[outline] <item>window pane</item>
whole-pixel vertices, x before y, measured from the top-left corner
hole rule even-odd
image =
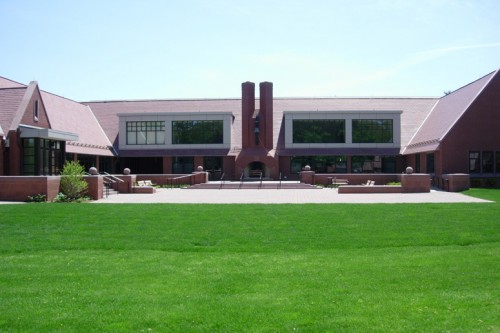
[[[320,173],[346,173],[346,156],[293,156],[291,159],[291,172],[296,173],[300,172],[306,165],[309,165],[313,171]]]
[[[469,155],[469,173],[480,173],[480,169],[479,160],[480,153],[478,152],[470,152]]]
[[[126,122],[126,136],[128,145],[147,145],[164,144],[165,132],[165,122],[161,121],[144,121],[138,122],[132,121],[134,122]]]
[[[484,151],[482,154],[482,172],[485,173],[492,173],[494,172],[494,168],[493,153],[492,151]]]
[[[223,120],[215,120],[201,121],[196,120],[192,121],[172,121],[172,144],[223,144]]]
[[[353,139],[353,143],[393,143],[393,119],[362,119],[360,120],[353,120],[352,123]]]
[[[339,119],[331,120],[321,119],[317,120],[301,119],[295,119],[293,122],[293,143],[345,143],[345,120]]]
[[[496,162],[495,171],[496,173],[500,173],[500,151],[497,151],[496,154]]]
[[[135,145],[136,143],[136,133],[134,132],[128,132],[127,135],[127,144],[131,145]]]

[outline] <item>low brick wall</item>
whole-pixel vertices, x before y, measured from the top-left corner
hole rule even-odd
[[[331,184],[333,178],[348,180],[348,185],[339,185],[339,193],[421,193],[430,192],[431,182],[430,174],[317,174],[313,171],[304,171],[299,174],[301,182],[314,185],[327,185]],[[384,185],[391,182],[401,182],[401,186],[386,186]],[[367,180],[375,181],[375,184],[371,186],[363,186],[362,184],[367,182]]]
[[[7,201],[22,202],[27,201],[28,196],[32,196],[41,194],[45,195],[47,201],[52,201],[58,194],[60,190],[60,176],[0,176],[0,201]],[[97,200],[103,198],[103,181],[101,176],[85,176],[84,179],[89,185],[87,193],[92,199]]]
[[[0,201],[18,201],[23,202],[27,200],[28,196],[32,196],[40,194],[46,195],[47,201],[53,200],[59,192],[60,182],[60,176],[0,176]]]
[[[339,179],[346,179],[349,181],[349,185],[360,185],[365,183],[369,180],[375,181],[375,185],[384,185],[391,182],[399,182],[400,180],[401,174],[353,174],[323,173],[319,174],[312,171],[304,171],[300,173],[300,180],[301,182],[313,185],[322,185],[324,186],[331,185],[332,179],[336,178]]]
[[[359,185],[342,185],[338,187],[338,193],[355,193],[359,194],[366,193],[403,193],[403,189],[402,186],[382,185],[365,186]]]
[[[470,189],[470,178],[469,174],[443,174],[441,176],[442,184],[441,188],[447,191],[452,192],[458,192]]]
[[[88,184],[88,186],[87,195],[93,199],[96,200],[102,199],[104,194],[104,186],[103,177],[101,176],[95,175],[93,176],[85,176],[84,179]]]
[[[149,194],[156,193],[156,189],[154,187],[148,186],[133,186],[132,188],[132,192],[140,194],[140,193]]]

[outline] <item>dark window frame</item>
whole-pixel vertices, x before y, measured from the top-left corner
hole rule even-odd
[[[126,121],[126,145],[161,145],[165,144],[165,121]]]
[[[293,119],[292,124],[292,131],[293,135],[292,142],[295,144],[339,144],[346,143],[346,123],[345,119]]]
[[[394,143],[394,119],[352,119],[352,143]]]
[[[216,144],[224,144],[224,120],[173,120],[171,124],[172,126],[172,145],[197,144],[207,145]]]

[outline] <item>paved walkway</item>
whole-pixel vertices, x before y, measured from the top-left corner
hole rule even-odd
[[[200,189],[196,190],[184,189],[158,189],[156,194],[125,194],[111,195],[94,203],[194,203],[227,204],[240,203],[247,204],[256,203],[279,204],[289,203],[293,204],[312,203],[462,203],[469,202],[484,203],[488,201],[464,195],[465,194],[437,191],[433,190],[429,193],[387,194],[340,194],[334,189],[317,189],[311,190],[297,189],[262,189],[258,190],[248,189],[235,190],[231,189]]]

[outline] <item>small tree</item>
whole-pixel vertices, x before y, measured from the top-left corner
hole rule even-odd
[[[67,161],[64,166],[61,172],[60,192],[66,196],[67,200],[71,201],[79,199],[85,196],[88,186],[87,182],[83,179],[84,171],[84,167],[80,165],[78,161]]]

